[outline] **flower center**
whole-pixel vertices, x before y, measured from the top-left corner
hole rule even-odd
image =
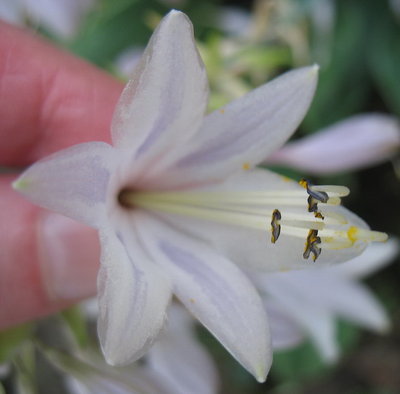
[[[292,190],[245,191],[224,192],[218,191],[148,192],[124,190],[120,192],[118,199],[121,205],[128,208],[138,207],[159,212],[189,216],[205,220],[246,227],[270,232],[272,244],[278,242],[280,235],[285,234],[295,237],[301,237],[306,241],[303,256],[306,260],[312,255],[314,262],[318,257],[323,249],[340,249],[352,247],[356,241],[385,241],[388,236],[384,233],[368,230],[349,225],[345,216],[325,209],[321,211],[319,206],[331,206],[340,205],[342,197],[349,195],[349,189],[343,186],[319,186],[311,185],[307,180],[301,180],[300,184],[304,189]]]

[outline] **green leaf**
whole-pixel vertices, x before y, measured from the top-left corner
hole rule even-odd
[[[84,315],[81,311],[79,307],[73,307],[68,309],[61,312],[61,316],[68,326],[72,333],[75,340],[79,347],[84,347],[88,345],[89,341],[89,337],[87,329],[87,325],[86,320]]]
[[[314,376],[328,370],[328,368],[321,360],[316,350],[311,343],[307,342],[292,350],[280,351],[274,353],[274,359],[271,371],[271,375],[280,382],[294,382],[302,380],[306,378]]]
[[[124,50],[132,46],[144,46],[151,34],[152,30],[147,22],[152,13],[159,11],[163,14],[165,7],[159,6],[155,0],[150,0],[146,2],[135,0],[116,0],[114,1],[104,0],[98,2],[97,6],[88,17],[84,25],[79,33],[69,45],[70,50],[100,66],[105,67],[111,63],[114,58]]]
[[[400,23],[395,18],[388,8],[387,2],[374,2],[374,13],[373,17],[374,21],[373,25],[373,36],[370,45],[368,63],[371,73],[384,100],[386,105],[394,112],[400,116],[400,75],[399,71],[400,61]]]
[[[274,361],[271,370],[272,376],[280,382],[285,382],[289,384],[298,384],[305,380],[313,377],[317,375],[321,375],[330,371],[334,365],[329,365],[323,362],[317,350],[311,342],[306,342],[294,349],[276,352],[274,354]],[[339,321],[337,327],[337,341],[340,348],[340,353],[343,354],[352,350],[358,342],[360,331],[356,326],[344,321]]]
[[[337,15],[333,40],[331,46],[331,60],[329,64],[321,69],[317,92],[310,110],[305,120],[304,124],[307,131],[315,131],[338,120],[362,110],[367,101],[370,88],[366,64],[366,52],[368,32],[370,28],[368,24],[367,9],[357,0],[347,0],[337,2]]]
[[[16,378],[17,392],[20,394],[37,394],[36,368],[35,349],[32,342],[30,342],[25,345],[14,359],[13,361],[16,372]]]
[[[0,364],[8,360],[13,357],[16,352],[24,342],[32,336],[32,324],[25,324],[0,332]]]

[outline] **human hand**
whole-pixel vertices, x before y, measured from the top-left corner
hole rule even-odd
[[[109,127],[114,107],[124,86],[108,75],[85,62],[52,46],[40,38],[0,21],[0,166],[22,168],[53,152],[78,143],[94,140],[109,141],[110,136]],[[0,329],[4,328],[48,314],[94,294],[96,290],[96,276],[99,258],[99,249],[96,231],[57,214],[35,207],[11,189],[11,183],[17,175],[3,172],[0,177]]]

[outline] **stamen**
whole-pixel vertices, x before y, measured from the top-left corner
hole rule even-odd
[[[347,225],[347,217],[327,209],[320,211],[318,204],[337,205],[341,204],[341,198],[349,194],[349,189],[341,186],[314,186],[304,179],[299,182],[305,189],[291,190],[219,192],[213,191],[185,192],[143,192],[124,190],[119,193],[118,200],[121,205],[129,210],[138,207],[154,211],[189,216],[204,220],[246,227],[262,231],[266,231],[266,218],[271,217],[271,242],[275,245],[282,234],[293,237],[306,239],[303,257],[307,260],[311,255],[314,262],[320,256],[322,249],[335,250],[352,247],[357,242],[386,241],[387,234]]]
[[[324,212],[325,223],[347,224],[348,222],[345,216],[342,215],[338,213],[329,211],[330,212]]]
[[[349,195],[350,193],[350,189],[344,186],[334,185],[309,185],[309,188],[313,191],[317,192],[321,191],[326,193],[330,196],[335,196],[344,197]]]
[[[335,205],[339,205],[341,201],[338,196],[343,196],[347,195],[349,193],[349,189],[344,187],[338,186],[314,186],[307,180],[303,178],[299,182],[300,185],[305,188],[309,196],[307,200],[308,204],[308,212],[313,212],[315,217],[323,220],[324,217],[317,207],[319,202],[325,203],[329,203]],[[327,191],[329,191],[337,196],[330,196],[328,195]]]
[[[388,237],[387,234],[381,232],[368,230],[359,228],[354,226],[352,226],[348,229],[347,234],[348,238],[352,241],[355,242],[359,240],[363,241],[372,242],[372,241],[379,242],[383,242],[387,241]]]
[[[325,228],[325,224],[322,222],[314,220],[303,220],[305,221],[298,220],[294,220],[282,219],[282,220],[278,222],[282,225],[295,227],[298,228],[303,228],[307,230],[311,229],[316,230],[322,230]],[[311,219],[313,219],[312,216]]]
[[[351,247],[354,243],[348,239],[344,239],[338,238],[336,239],[332,237],[326,237],[320,236],[321,241],[321,245],[320,243],[321,248],[325,249],[326,250],[339,250]]]
[[[317,245],[321,243],[321,239],[318,235],[318,231],[316,230],[310,230],[306,240],[305,249],[303,256],[304,260],[309,258],[311,253],[313,254],[313,262],[314,260],[314,263],[321,253],[321,248]]]
[[[315,223],[321,223],[322,225],[327,224],[334,224],[338,225],[340,224],[347,223],[345,217],[339,214],[334,214],[330,212],[325,213],[325,219],[317,218],[313,216],[306,213],[285,212],[285,215],[281,222],[286,222],[295,220],[298,221],[303,221]]]
[[[274,243],[278,240],[280,234],[281,228],[281,224],[280,226],[279,222],[281,218],[281,214],[279,210],[277,209],[275,209],[272,214],[271,227],[271,242]]]
[[[219,192],[198,192],[194,193],[190,192],[161,192],[157,193],[147,192],[131,193],[130,199],[136,202],[139,200],[153,201],[152,200],[165,202],[170,201],[174,203],[193,204],[199,204],[203,206],[212,204],[213,207],[218,205],[223,206],[231,204],[249,205],[254,206],[258,205],[267,206],[287,205],[294,206],[305,206],[304,199],[307,195],[303,192],[298,190],[279,192],[227,192],[223,193]],[[341,201],[339,197],[330,197],[325,204],[329,205],[339,205]]]
[[[305,188],[310,197],[311,197],[315,200],[325,203],[327,202],[329,198],[328,194],[324,191],[319,191],[312,188],[310,182],[305,179],[300,179],[299,184]]]

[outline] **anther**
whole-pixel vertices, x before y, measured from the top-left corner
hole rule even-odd
[[[281,214],[279,210],[277,209],[275,209],[272,214],[271,227],[271,242],[274,243],[278,240],[281,230],[281,226],[279,222],[281,219]]]
[[[329,198],[328,194],[324,191],[317,190],[313,190],[312,187],[311,183],[305,179],[301,179],[299,183],[299,184],[305,188],[309,196],[307,200],[308,204],[308,210],[309,212],[313,212],[315,217],[318,218],[324,219],[323,215],[322,215],[318,209],[318,202],[327,203],[329,199]]]
[[[307,237],[305,249],[303,256],[304,259],[308,259],[310,256],[312,252],[313,256],[313,262],[314,260],[314,263],[321,253],[321,249],[319,246],[320,242],[321,244],[321,240],[318,234],[318,230],[310,230]]]
[[[308,204],[308,211],[311,212],[318,212],[318,201],[316,200],[310,195],[307,200]]]
[[[318,212],[314,212],[314,216],[317,218],[319,218],[323,220],[324,220],[325,217],[320,213],[322,212],[316,211]]]

